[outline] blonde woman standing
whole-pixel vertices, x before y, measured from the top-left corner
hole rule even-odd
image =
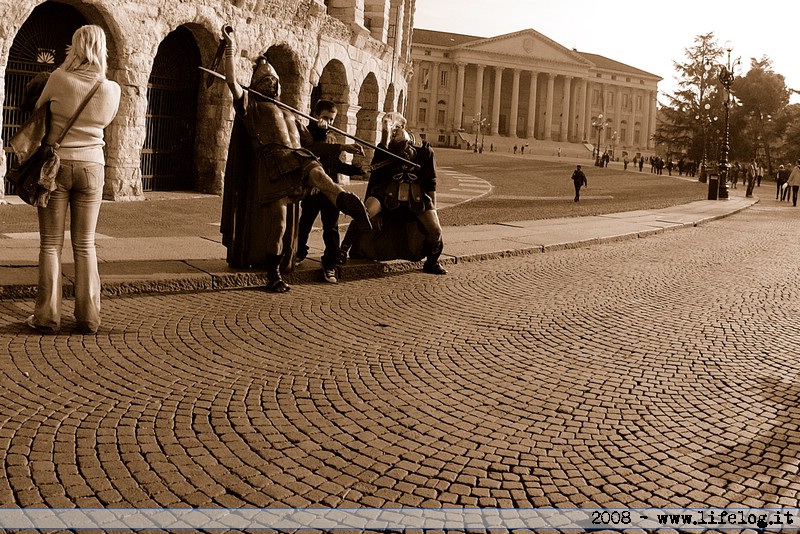
[[[62,289],[61,259],[68,208],[70,212],[70,233],[75,266],[75,303],[74,316],[80,333],[95,333],[100,325],[100,283],[95,246],[95,231],[102,199],[105,163],[104,150],[104,130],[117,114],[120,98],[119,84],[106,79],[107,59],[106,35],[100,26],[86,25],[74,32],[64,63],[51,74],[37,102],[37,107],[50,103],[51,120],[47,143],[57,139],[66,124],[96,83],[100,82],[98,89],[60,144],[61,167],[56,178],[56,190],[52,191],[47,207],[38,208],[40,243],[38,284],[34,313],[26,322],[32,328],[41,333],[56,333],[61,325]]]

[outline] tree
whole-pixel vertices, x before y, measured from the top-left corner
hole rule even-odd
[[[790,163],[795,164],[800,154],[800,104],[792,104],[781,110],[773,121],[773,132],[775,136],[773,143],[774,148],[774,157],[775,165],[786,164]]]
[[[731,140],[731,153],[741,160],[765,156],[770,172],[772,167],[770,145],[776,138],[775,124],[774,120],[788,105],[790,92],[787,88],[784,76],[772,71],[772,64],[768,57],[764,56],[759,60],[751,59],[751,67],[746,75],[735,80],[732,91],[740,105],[735,108],[735,115],[731,120],[732,124],[736,123],[735,134]]]
[[[720,109],[723,96],[718,80],[712,75],[711,66],[723,53],[721,48],[717,45],[713,32],[696,36],[694,46],[685,50],[686,63],[673,62],[677,72],[678,90],[674,95],[667,95],[668,105],[661,107],[655,135],[655,142],[685,154],[690,160],[699,161],[708,155],[709,137],[715,129],[713,123],[714,111]]]

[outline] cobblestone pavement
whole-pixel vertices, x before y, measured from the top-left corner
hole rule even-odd
[[[19,323],[31,309],[30,301],[0,301],[0,507],[397,507],[763,507],[767,505],[798,508],[800,449],[800,332],[799,211],[768,200],[743,213],[698,227],[641,239],[522,257],[454,265],[446,278],[412,272],[330,285],[304,283],[284,296],[249,290],[104,299],[102,332],[95,336],[31,336]]]

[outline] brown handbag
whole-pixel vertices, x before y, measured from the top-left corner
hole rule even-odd
[[[6,176],[16,187],[17,194],[24,202],[37,207],[47,207],[50,194],[56,188],[55,181],[60,165],[60,160],[57,149],[67,133],[97,90],[103,81],[98,80],[69,120],[57,140],[51,145],[44,144],[51,118],[50,102],[37,108],[19,129],[9,142],[16,155],[16,160],[9,170]]]

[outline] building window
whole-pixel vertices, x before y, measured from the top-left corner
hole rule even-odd
[[[446,136],[444,135],[439,135],[438,138],[438,143],[441,144],[445,144],[446,142]]]
[[[449,72],[445,70],[442,70],[440,74],[440,87],[446,88],[447,87],[448,77]]]
[[[643,108],[643,100],[641,96],[636,96],[636,111],[641,111]]]
[[[624,93],[620,96],[622,96],[622,105],[623,109],[628,110],[630,109],[630,95],[626,93]]]
[[[422,124],[426,123],[427,119],[426,115],[426,108],[420,108],[418,112],[418,123]]]
[[[445,110],[438,110],[437,115],[437,125],[446,123],[445,122]]]
[[[422,88],[423,90],[427,90],[429,89],[429,85],[430,71],[428,68],[423,67],[421,70]]]
[[[444,52],[443,55],[444,58],[448,58],[450,57],[450,53],[448,52]]]
[[[431,54],[431,50],[424,50],[424,55],[426,56],[430,56]]]
[[[607,94],[607,105],[610,107],[614,106],[614,93],[610,91]]]
[[[600,106],[601,104],[601,94],[599,89],[594,89],[592,92],[592,105],[596,106]]]

